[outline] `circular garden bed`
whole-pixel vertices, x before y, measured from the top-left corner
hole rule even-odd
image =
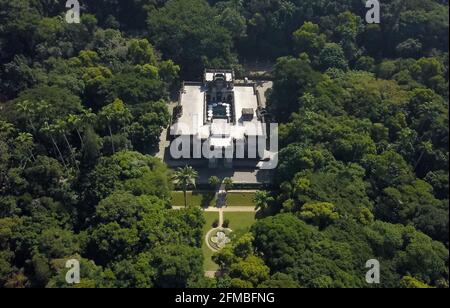
[[[231,238],[230,236],[232,232],[232,229],[218,228],[209,234],[208,241],[210,247],[217,251],[220,250],[225,247],[225,245],[231,242]]]

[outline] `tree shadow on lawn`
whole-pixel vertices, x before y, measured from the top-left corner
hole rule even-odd
[[[266,209],[257,211],[255,216],[256,220],[264,219],[264,218],[268,217],[273,216],[280,213],[280,208],[279,208],[275,206],[271,206]]]
[[[210,206],[214,206],[214,204],[212,204],[215,198],[215,191],[203,191],[199,192],[197,191],[192,193],[192,196],[201,196],[200,205],[203,209],[206,209],[210,207]]]

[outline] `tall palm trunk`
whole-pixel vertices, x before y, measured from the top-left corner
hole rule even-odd
[[[114,142],[113,138],[112,131],[110,124],[108,124],[108,127],[110,135],[111,142],[113,154],[115,154],[115,149]]]
[[[60,151],[59,147],[56,142],[53,136],[51,134],[50,137],[54,146],[57,151],[61,161],[62,162],[64,167],[66,170],[66,171],[68,170],[67,165],[61,151]]]
[[[65,133],[63,133],[63,137],[70,152],[71,158],[74,164],[78,171],[79,171],[78,165],[76,160],[75,157],[73,148],[69,142],[67,137]]]
[[[416,172],[425,154],[426,150],[424,148],[421,152],[421,153],[416,163],[415,164],[414,168],[414,172]]]
[[[31,127],[34,133],[36,134],[37,132],[36,128],[32,120],[30,119],[28,120]]]
[[[30,150],[29,153],[31,157],[33,162],[37,161],[36,160],[36,158],[34,154],[33,155],[33,151]]]
[[[84,148],[84,141],[78,128],[76,126],[75,128],[76,132],[80,140],[81,148],[82,151]]]

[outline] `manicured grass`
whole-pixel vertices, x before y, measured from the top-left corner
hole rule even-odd
[[[189,207],[208,207],[215,206],[216,203],[215,194],[214,192],[198,191],[192,192],[187,192],[187,202]],[[172,206],[184,206],[184,196],[183,192],[172,192]]]
[[[214,252],[209,249],[206,245],[205,241],[205,237],[207,232],[212,229],[212,225],[215,220],[220,218],[219,217],[219,213],[217,212],[203,212],[206,222],[206,223],[203,228],[202,248],[204,259],[204,270],[207,271],[214,271],[218,270],[218,265],[214,263],[211,259],[214,253]]]
[[[229,228],[233,230],[234,233],[239,234],[245,233],[249,231],[251,226],[255,223],[256,219],[255,217],[256,213],[252,212],[227,212],[225,213],[224,214],[224,220],[227,219],[231,222],[230,223]]]
[[[195,191],[193,192],[187,192],[187,200],[188,206],[193,207],[199,206],[202,207],[214,207],[216,204],[215,191]],[[229,192],[227,198],[227,206],[255,206],[253,201],[255,193],[243,192]],[[177,192],[172,192],[172,206],[184,206],[184,197],[183,192],[175,191]]]
[[[224,212],[224,219],[229,219],[230,223],[229,227],[233,230],[233,234],[239,235],[248,232],[250,228],[256,221],[255,216],[256,214],[252,212]],[[211,258],[215,253],[206,246],[205,239],[207,232],[213,228],[212,225],[215,220],[220,218],[218,212],[203,212],[206,222],[203,228],[202,248],[204,259],[204,271],[214,271],[218,270],[218,265],[213,262]]]
[[[227,202],[228,206],[255,206],[255,203],[253,202],[255,194],[256,193],[242,192],[229,192],[227,196]]]
[[[219,213],[217,212],[203,212],[204,217],[206,221],[206,222],[203,228],[203,233],[205,236],[207,232],[213,228],[213,226],[212,225],[214,221],[219,219]]]

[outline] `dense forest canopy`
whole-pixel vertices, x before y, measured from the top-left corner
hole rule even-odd
[[[448,287],[449,263],[449,147],[448,90],[449,6],[447,0],[381,0],[381,24],[367,24],[365,0],[209,0],[81,0],[81,23],[69,25],[65,20],[65,1],[27,0],[0,0],[0,287],[65,287],[65,260],[76,257],[82,263],[82,287],[366,287],[364,264],[371,258],[382,262],[382,287]],[[213,257],[225,275],[217,279],[204,278],[201,248],[204,219],[199,208],[171,211],[172,173],[164,163],[150,155],[157,146],[162,131],[171,121],[168,105],[171,90],[177,89],[181,80],[200,78],[204,68],[232,68],[243,78],[244,62],[274,62],[273,85],[267,96],[270,119],[280,124],[280,162],[274,178],[274,190],[261,195],[267,206],[249,233],[241,236]]]

